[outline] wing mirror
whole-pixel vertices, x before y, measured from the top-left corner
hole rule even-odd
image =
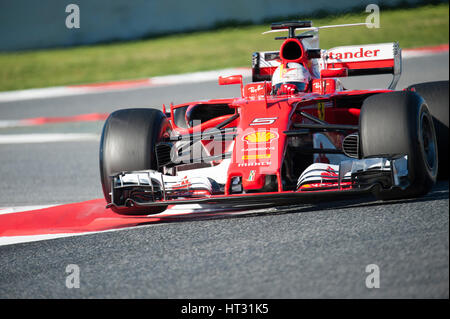
[[[238,84],[242,84],[243,80],[242,75],[231,75],[233,76],[229,76],[225,77],[219,76],[218,81],[219,81],[219,85],[225,85]]]
[[[223,85],[240,84],[241,88],[241,96],[243,96],[243,79],[242,75],[231,75],[233,76],[229,76],[225,77],[219,76],[218,81],[219,85]]]

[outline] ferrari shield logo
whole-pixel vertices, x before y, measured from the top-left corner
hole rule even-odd
[[[256,131],[258,132],[253,132],[245,135],[244,137],[243,135],[243,140],[247,142],[248,143],[266,143],[278,138],[278,134],[276,132],[268,131]]]

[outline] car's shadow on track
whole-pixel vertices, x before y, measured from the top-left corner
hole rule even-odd
[[[360,196],[356,198],[341,200],[334,200],[325,202],[295,205],[277,206],[264,205],[248,207],[249,208],[239,207],[228,208],[224,206],[214,209],[212,205],[208,206],[203,206],[207,209],[199,209],[188,214],[174,214],[160,216],[157,220],[150,222],[145,222],[139,225],[179,222],[191,222],[217,219],[238,218],[244,218],[264,216],[272,216],[289,214],[310,213],[321,211],[338,211],[344,209],[364,209],[377,206],[394,206],[404,204],[430,202],[438,200],[444,200],[449,198],[449,183],[447,179],[446,181],[439,181],[434,187],[430,193],[423,197],[419,198],[396,200],[383,201],[375,199],[375,197],[371,195]]]

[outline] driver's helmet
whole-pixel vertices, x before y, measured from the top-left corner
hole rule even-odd
[[[294,94],[300,92],[305,92],[308,88],[308,84],[311,78],[309,71],[302,65],[298,63],[290,62],[285,65],[281,65],[277,68],[273,74],[272,79],[272,95],[289,94]]]

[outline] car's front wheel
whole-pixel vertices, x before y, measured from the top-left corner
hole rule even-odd
[[[380,199],[390,199],[419,197],[429,192],[436,180],[438,168],[438,151],[435,131],[432,117],[424,100],[416,93],[408,91],[399,91],[372,95],[365,100],[362,107],[359,121],[362,158],[377,157],[391,157],[407,155],[408,161],[408,177],[411,183],[404,189],[394,189],[386,190],[380,189],[375,195]]]
[[[157,165],[155,151],[155,144],[166,134],[170,131],[170,124],[166,116],[160,111],[156,109],[145,109],[138,108],[134,109],[126,109],[118,110],[110,114],[105,122],[102,133],[100,144],[100,173],[102,186],[105,199],[109,204],[111,201],[111,181],[110,176],[123,171],[131,171],[152,169],[156,171]],[[114,211],[121,214],[134,215],[144,215],[162,212],[167,207],[157,207],[144,209],[135,207],[128,207],[124,209],[119,209],[112,207]]]

